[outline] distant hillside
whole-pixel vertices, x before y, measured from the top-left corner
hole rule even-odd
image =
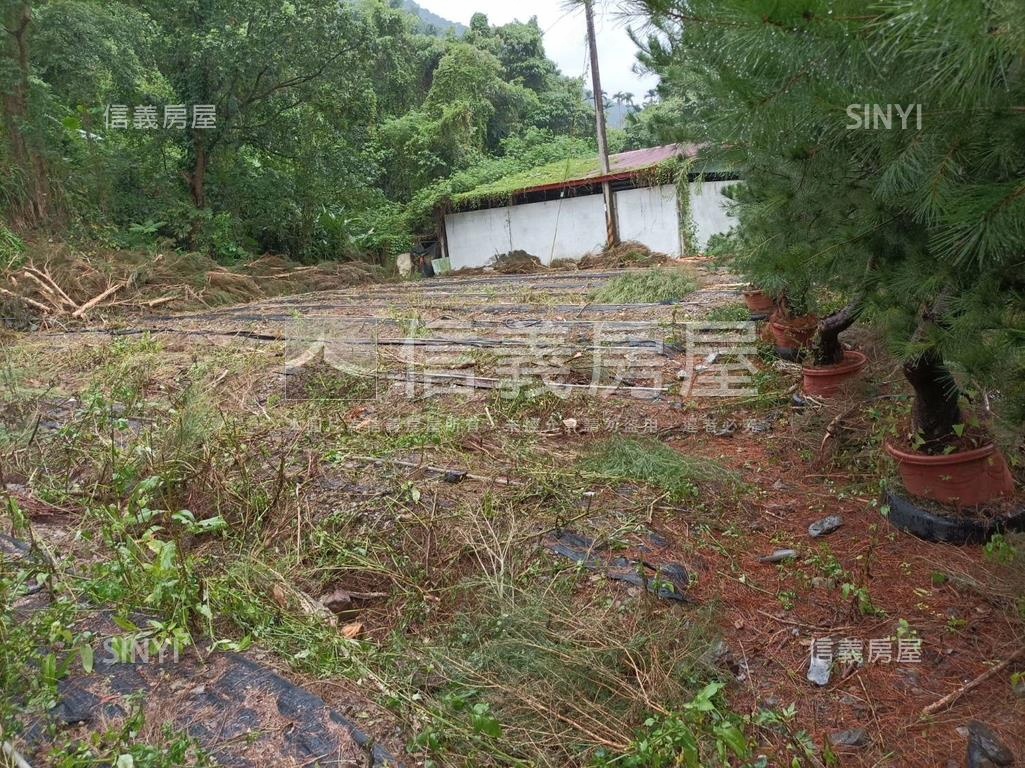
[[[605,111],[607,127],[613,129],[623,129],[626,125],[628,115],[639,110],[639,106],[634,106],[612,102],[607,105]],[[586,98],[589,104],[593,107],[594,103],[593,97],[588,90]]]
[[[606,110],[606,122],[609,128],[618,129],[623,129],[626,124],[628,115],[639,110],[636,106],[612,103]]]
[[[436,30],[439,35],[443,35],[450,29],[454,31],[457,36],[461,36],[467,31],[467,27],[460,23],[450,21],[420,6],[412,0],[405,0],[403,6],[406,10],[420,18],[426,26],[431,26]]]

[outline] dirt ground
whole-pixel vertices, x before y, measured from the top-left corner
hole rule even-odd
[[[140,433],[173,414],[174,395],[199,365],[202,396],[221,414],[245,414],[250,431],[239,450],[272,499],[259,530],[260,550],[289,553],[288,596],[257,586],[282,615],[308,595],[348,592],[337,626],[351,626],[367,659],[364,674],[344,676],[304,662],[255,632],[251,651],[360,724],[408,765],[586,764],[598,754],[589,746],[572,759],[559,751],[567,741],[625,752],[648,711],[665,714],[681,702],[658,699],[676,683],[647,669],[627,676],[631,704],[615,711],[624,720],[586,723],[587,707],[543,697],[551,734],[531,725],[540,705],[509,701],[524,682],[461,666],[458,651],[436,662],[441,636],[486,609],[479,582],[514,604],[564,585],[569,604],[626,645],[629,633],[651,633],[666,650],[691,626],[708,623],[715,675],[726,680],[728,706],[741,716],[795,708],[770,726],[751,725],[751,738],[768,765],[939,766],[965,765],[965,728],[973,719],[988,725],[1020,759],[1025,759],[1025,702],[1008,683],[1020,660],[927,717],[922,711],[1015,653],[1022,646],[1023,624],[1012,606],[1021,586],[980,547],[930,544],[893,529],[879,500],[879,480],[893,472],[880,447],[907,407],[907,395],[891,360],[866,335],[855,338],[873,360],[860,381],[832,401],[793,403],[799,369],[758,350],[750,390],[739,396],[697,396],[715,361],[695,349],[687,328],[714,320],[733,324],[743,317],[737,280],[694,260],[701,288],[676,304],[599,305],[587,296],[625,271],[451,277],[291,296],[185,315],[140,314],[84,329],[21,336],[10,347],[29,406],[19,418],[38,416],[34,447],[8,459],[3,478],[55,549],[98,561],[103,554],[74,535],[83,498],[101,484],[85,465],[63,466],[45,446],[77,419],[85,393],[113,345],[156,345],[115,371],[141,380],[140,404],[126,406]],[[421,701],[433,701],[457,675],[469,689],[490,691],[486,700],[503,727],[502,748],[409,744],[428,729]],[[680,562],[691,576],[682,605],[566,562],[543,543],[566,529],[585,535],[629,566]],[[577,469],[596,448],[624,440],[654,441],[712,470],[694,481],[695,492]],[[199,480],[180,491],[197,517],[233,507]],[[813,645],[827,641],[836,656],[827,686],[806,679]],[[842,528],[820,538],[809,537],[808,526],[828,515],[842,515]],[[501,391],[513,369],[532,382],[529,395]],[[47,466],[73,490],[61,497],[37,469]],[[853,745],[825,746],[846,730],[863,730]],[[239,620],[215,626],[228,636],[253,630]],[[761,559],[789,547],[799,555],[776,565]],[[362,542],[358,559],[339,540]],[[196,544],[196,552],[220,551],[221,544]]]

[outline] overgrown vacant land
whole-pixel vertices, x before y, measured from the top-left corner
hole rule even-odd
[[[864,335],[872,371],[834,400],[793,405],[796,366],[754,354],[753,392],[737,399],[686,397],[704,359],[687,346],[684,322],[745,320],[735,282],[698,261],[667,304],[643,302],[647,272],[578,272],[451,278],[279,298],[183,316],[127,315],[108,323],[6,336],[2,350],[2,462],[4,498],[2,657],[4,737],[36,765],[389,765],[480,766],[945,765],[966,752],[961,727],[981,720],[1021,757],[1023,704],[1005,666],[978,684],[962,688],[1020,647],[1023,563],[1004,539],[960,549],[918,540],[891,527],[878,500],[884,438],[897,432],[910,396],[892,361]],[[555,384],[508,392],[496,386],[524,352]],[[620,350],[646,360],[646,375],[632,377],[594,353],[598,328]],[[813,641],[836,640],[837,655],[825,686],[807,680]],[[838,513],[840,529],[812,539],[809,525]]]

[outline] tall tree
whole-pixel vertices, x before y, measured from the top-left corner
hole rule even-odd
[[[196,209],[207,208],[207,174],[217,155],[243,145],[257,146],[266,151],[281,151],[266,140],[276,136],[272,126],[286,114],[312,102],[318,89],[328,83],[347,88],[364,76],[365,53],[373,46],[359,15],[346,5],[329,0],[293,3],[288,0],[188,0],[171,4],[158,0],[136,0],[161,28],[160,68],[180,100],[190,108],[209,106],[215,110],[215,123],[209,127],[190,113],[184,133],[186,151],[182,173]]]
[[[2,97],[3,123],[11,162],[19,174],[17,188],[13,191],[17,208],[16,215],[28,225],[37,225],[46,221],[50,213],[49,184],[46,161],[38,140],[36,118],[30,111],[31,81],[32,74],[29,48],[33,16],[32,0],[3,0],[2,6],[3,12],[4,54],[0,67],[0,93]]]

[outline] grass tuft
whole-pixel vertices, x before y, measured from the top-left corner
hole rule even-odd
[[[582,465],[583,469],[609,479],[624,481],[642,482],[660,490],[672,500],[677,501],[695,497],[700,485],[708,483],[725,481],[730,485],[738,485],[739,481],[735,475],[716,462],[708,459],[683,455],[669,447],[653,440],[614,439],[601,444],[583,459]]]
[[[602,304],[651,304],[676,302],[698,289],[698,285],[692,275],[683,270],[658,268],[643,272],[623,275],[615,278],[589,295],[591,302]]]

